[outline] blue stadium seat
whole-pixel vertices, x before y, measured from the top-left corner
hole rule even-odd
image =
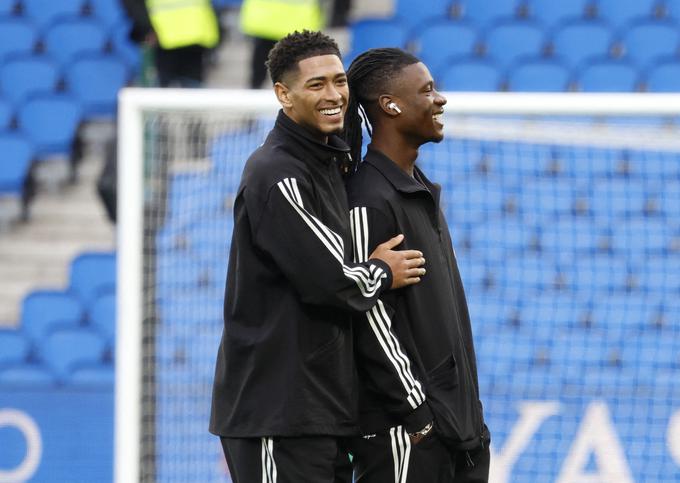
[[[63,65],[67,64],[87,52],[103,52],[107,41],[107,35],[102,25],[92,19],[79,17],[72,17],[59,20],[50,26],[44,37],[44,41],[46,52]]]
[[[8,195],[20,196],[24,189],[24,184],[29,171],[33,156],[33,149],[30,143],[19,134],[15,133],[0,133],[0,151],[2,159],[2,168],[0,171],[0,195]]]
[[[18,3],[17,0],[0,0],[0,15],[3,16],[15,15],[17,12],[17,7]]]
[[[68,376],[68,383],[73,387],[104,388],[113,388],[115,381],[115,372],[113,364],[98,363],[93,364],[76,364]]]
[[[576,296],[572,293],[558,292],[543,293],[525,297],[521,302],[520,318],[519,323],[546,338],[551,338],[571,330],[584,329],[591,308],[589,302]]]
[[[129,36],[131,25],[126,21],[121,21],[112,28],[111,42],[112,41],[115,53],[126,62],[127,65],[132,72],[136,72],[139,70],[141,62],[141,55],[140,48],[130,40]]]
[[[507,188],[498,180],[486,178],[469,178],[467,182],[456,184],[442,193],[443,197],[442,204],[451,207],[450,217],[449,221],[453,224],[458,223],[478,223],[486,219],[499,218],[503,212],[504,203],[507,195]]]
[[[598,297],[598,294],[622,293],[627,289],[630,273],[627,264],[623,258],[603,255],[599,256],[578,256],[569,263],[562,264],[561,270],[564,275],[566,284],[573,292],[585,297]]]
[[[594,327],[603,328],[610,338],[624,337],[628,339],[639,336],[641,332],[653,327],[658,318],[660,304],[657,296],[637,295],[628,293],[608,294],[603,294],[596,299],[592,315]]]
[[[680,292],[680,270],[676,269],[678,261],[677,257],[669,256],[658,256],[638,257],[630,262],[633,267],[633,272],[637,282],[637,289],[645,293],[654,294],[670,294],[676,298]],[[680,328],[680,312],[676,312],[671,317],[675,317],[675,323],[674,327]],[[669,308],[680,309],[677,305],[669,305]],[[667,315],[671,316],[670,311]]]
[[[0,386],[23,387],[21,388],[32,387],[49,387],[57,384],[57,379],[54,373],[46,366],[39,364],[21,364],[8,367],[0,370]]]
[[[421,30],[417,39],[417,55],[429,68],[433,74],[439,72],[441,65],[447,58],[473,55],[477,39],[477,31],[471,26],[446,20],[430,23]]]
[[[19,18],[7,17],[4,18],[0,17],[0,64],[8,57],[14,54],[30,54],[34,49],[37,39],[37,34],[32,24],[28,21]]]
[[[60,16],[74,15],[78,15],[82,14],[84,4],[85,0],[61,0],[57,1],[51,0],[20,0],[24,6],[24,12],[27,17],[30,18],[39,29],[43,29],[48,26]]]
[[[662,215],[666,217],[667,220],[680,220],[680,181],[674,180],[666,183],[661,191],[660,204],[660,210]],[[677,158],[673,161],[676,163],[680,162],[680,159]]]
[[[588,370],[577,374],[571,379],[572,384],[579,386],[582,392],[582,396],[588,397],[609,398],[628,398],[632,390],[641,386],[641,382],[634,373],[628,371],[618,364],[610,364],[604,367],[590,368]],[[621,352],[621,346],[613,348],[613,351],[619,359]]]
[[[541,238],[540,243],[542,250],[554,256],[562,254],[569,260],[573,257],[581,257],[586,254],[595,254],[611,243],[608,231],[586,217],[567,217],[551,223],[545,222],[540,227]]]
[[[680,33],[677,26],[672,23],[647,22],[634,25],[625,31],[624,42],[626,56],[640,68],[646,68],[653,65],[659,58],[666,57],[670,57],[676,54],[680,45]]]
[[[169,252],[164,254],[159,255],[157,266],[159,284],[158,291],[167,291],[192,289],[217,289],[221,286],[223,287],[226,276],[226,263],[223,262],[215,264],[183,254]]]
[[[89,311],[89,316],[90,324],[106,337],[107,342],[113,343],[115,339],[116,325],[116,293],[107,293],[95,299]]]
[[[458,264],[462,279],[467,292],[478,294],[492,286],[495,282],[492,276],[490,268],[490,264],[483,260],[473,259],[475,258],[467,256],[459,259]]]
[[[519,199],[520,203],[520,212],[530,213],[551,219],[555,216],[563,215],[570,215],[575,203],[577,195],[575,184],[572,180],[553,177],[527,181],[522,185]]]
[[[521,186],[524,183],[532,179],[543,179],[547,174],[556,175],[555,164],[558,152],[555,146],[517,142],[503,142],[497,144],[499,161],[494,164],[492,171],[501,177],[506,180],[516,178],[513,183],[517,186]]]
[[[82,15],[86,0],[60,0],[56,2],[52,0],[20,0],[24,7],[24,15],[31,19],[38,29],[42,30],[46,28],[59,17],[69,15]]]
[[[531,370],[543,358],[547,348],[547,341],[541,341],[537,339],[536,334],[524,331],[519,328],[510,326],[511,327],[499,327],[495,333],[488,333],[483,337],[479,337],[475,342],[478,360],[485,361],[485,368],[501,376],[505,383],[502,390],[510,390],[505,384],[511,383],[511,374],[520,371]],[[501,379],[496,378],[494,384],[502,384]]]
[[[589,203],[593,214],[597,219],[608,220],[611,222],[618,223],[618,219],[628,216],[641,215],[645,212],[645,208],[648,197],[647,191],[648,187],[640,180],[629,178],[616,178],[612,179],[597,180],[592,187]]]
[[[346,57],[345,62],[348,63],[361,53],[371,48],[386,47],[396,47],[405,48],[408,38],[408,30],[400,21],[387,19],[364,19],[354,23],[350,26],[351,34],[351,54]]]
[[[579,66],[585,61],[590,58],[607,56],[611,47],[612,39],[612,35],[608,27],[604,23],[579,21],[563,25],[554,35],[552,39],[552,43],[553,55],[573,67]],[[553,3],[567,4],[572,2],[555,2]]]
[[[508,90],[513,91],[544,92],[555,92],[566,91],[569,86],[570,74],[567,68],[557,62],[545,60],[524,62],[512,69],[509,75],[508,84]]]
[[[661,255],[667,252],[671,248],[672,230],[667,221],[658,216],[654,218],[627,218],[616,223],[613,232],[613,248],[615,252],[628,257],[629,259],[634,260],[654,255]]]
[[[561,368],[565,373],[567,368],[574,368],[576,373],[584,374],[591,371],[609,366],[612,352],[620,348],[620,342],[600,332],[590,331],[566,331],[554,339],[551,351],[549,356],[551,365]]]
[[[603,60],[591,63],[582,70],[579,77],[579,84],[582,91],[589,92],[634,92],[638,86],[638,74],[635,68],[628,63],[610,60]]]
[[[115,291],[116,283],[116,257],[114,253],[86,253],[79,254],[71,263],[70,270],[70,280],[69,291],[75,295],[86,307],[90,307],[98,296]]]
[[[673,152],[636,150],[628,151],[627,164],[627,170],[630,176],[641,178],[669,180],[680,179],[680,154]],[[663,190],[661,190],[659,199],[663,199]],[[676,198],[676,202],[680,202],[680,199]],[[678,81],[680,88],[680,78]],[[677,74],[680,75],[680,69]],[[677,215],[680,216],[680,210]]]
[[[676,61],[668,61],[656,65],[649,70],[646,80],[646,89],[651,92],[680,92],[680,62]]]
[[[71,325],[76,326],[81,323],[84,317],[84,311],[80,302],[70,295],[62,292],[46,290],[42,291],[34,291],[24,298],[22,305],[21,318],[22,331],[34,341],[39,341],[54,327],[60,325]]]
[[[471,248],[482,253],[488,254],[495,259],[503,259],[509,256],[521,256],[526,251],[530,250],[537,239],[537,234],[536,227],[530,223],[524,223],[509,219],[501,219],[499,220],[491,220],[473,227],[471,235]],[[502,244],[498,243],[498,240],[503,240]]]
[[[15,364],[19,364],[25,362],[28,358],[30,350],[30,342],[24,337],[22,333],[16,330],[1,329],[0,332],[0,367]]]
[[[101,116],[112,117],[116,114],[118,91],[126,85],[129,79],[128,69],[124,62],[113,56],[82,56],[70,66],[66,74],[66,78],[69,90],[78,98],[82,105],[84,115],[88,118]]]
[[[25,132],[34,145],[38,156],[55,155],[66,155],[70,153],[75,134],[81,120],[81,111],[77,102],[71,97],[64,95],[48,95],[36,95],[20,107],[18,118],[21,130]]]
[[[5,98],[17,106],[25,101],[32,94],[44,92],[55,92],[59,79],[59,70],[56,64],[48,58],[37,56],[26,55],[13,57],[0,66],[0,90]]]
[[[481,60],[470,59],[453,63],[440,74],[441,78],[436,80],[440,88],[452,91],[494,91],[498,90],[501,84],[501,76],[498,70],[493,63]]]
[[[668,333],[663,333],[650,327],[648,331],[639,335],[624,345],[622,352],[622,363],[625,368],[636,373],[636,375],[643,377],[652,374],[657,370],[667,370],[674,369],[680,365],[680,352],[677,350],[680,345],[680,331]]]
[[[591,0],[572,0],[566,1],[544,0],[529,0],[530,16],[540,22],[547,27],[553,27],[559,23],[585,18],[588,5],[592,3]]]
[[[677,21],[680,20],[680,0],[663,0],[666,10],[666,15],[671,18]]]
[[[104,360],[106,345],[103,338],[95,331],[84,328],[62,328],[54,330],[46,335],[42,342],[39,355],[43,362],[55,372],[62,381],[66,381],[71,371],[78,365],[86,363],[98,363]]]
[[[10,129],[12,123],[13,115],[13,106],[7,101],[1,98],[0,99],[0,132]]]
[[[659,3],[658,0],[598,0],[597,6],[598,8],[598,16],[612,25],[618,27],[622,27],[634,20],[651,19],[655,11],[655,6]]]
[[[126,14],[121,4],[120,0],[88,0],[92,15],[105,25],[109,29],[126,18]]]
[[[537,57],[541,55],[545,46],[545,41],[542,29],[536,24],[520,22],[522,23],[504,23],[497,26],[488,32],[485,42],[487,55],[495,61],[501,67],[506,68],[524,59],[531,57]]]
[[[499,286],[504,287],[510,287],[518,289],[523,293],[527,294],[545,293],[554,289],[558,278],[557,264],[548,255],[538,254],[525,254],[520,257],[508,258],[496,272],[500,274],[498,282]]]
[[[468,0],[463,3],[463,18],[468,21],[481,27],[486,27],[492,22],[503,20],[510,18],[517,17],[519,12],[518,9],[524,3],[520,0],[487,0],[483,1],[473,0]]]
[[[397,0],[394,11],[394,15],[406,25],[410,27],[413,27],[428,19],[432,20],[446,17],[453,0],[423,0],[416,2],[409,0]]]

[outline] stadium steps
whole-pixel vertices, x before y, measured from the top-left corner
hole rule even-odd
[[[45,288],[62,289],[67,285],[70,260],[83,251],[112,251],[115,245],[115,230],[106,217],[96,191],[96,181],[102,161],[95,156],[89,156],[80,166],[78,183],[58,191],[40,193],[32,204],[30,221],[26,224],[17,226],[11,231],[0,234],[0,326],[15,326],[18,322],[22,298],[32,290]]]

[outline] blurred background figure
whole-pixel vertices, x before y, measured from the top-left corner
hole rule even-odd
[[[253,38],[253,50],[251,58],[251,67],[250,88],[260,88],[264,82],[266,77],[265,61],[269,52],[276,42],[290,32],[297,30],[321,30],[325,24],[321,6],[318,0],[246,0],[242,3],[240,22],[242,32]]]
[[[220,37],[218,21],[210,0],[121,0],[132,22],[130,38],[135,42],[152,48],[154,63],[156,68],[158,84],[162,87],[198,87],[203,84],[206,54],[217,45]]]

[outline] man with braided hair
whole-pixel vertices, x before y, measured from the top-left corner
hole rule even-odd
[[[350,102],[346,115],[344,135],[355,161],[347,186],[353,224],[356,262],[363,262],[379,241],[402,232],[405,236],[405,246],[421,250],[428,261],[427,274],[419,284],[383,293],[376,304],[355,323],[355,347],[360,380],[360,424],[362,436],[354,439],[352,446],[356,483],[480,483],[489,481],[489,434],[485,424],[479,394],[475,355],[466,300],[446,221],[440,207],[440,187],[429,180],[416,164],[420,145],[443,140],[443,113],[446,100],[436,89],[428,68],[415,57],[399,49],[371,49],[355,59],[348,70]],[[359,164],[362,144],[361,115],[366,122],[371,139],[365,159]]]
[[[348,205],[340,168],[347,165],[349,147],[335,134],[341,131],[348,100],[347,80],[336,42],[319,32],[302,31],[290,34],[278,42],[269,54],[268,66],[282,110],[265,142],[248,158],[234,205],[234,228],[229,260],[224,309],[224,329],[216,366],[210,430],[220,437],[234,483],[350,483],[352,472],[344,439],[357,433],[355,364],[353,354],[352,314],[370,310],[384,291],[419,282],[424,261],[419,250],[393,251],[403,237],[391,237],[362,262],[353,262]]]

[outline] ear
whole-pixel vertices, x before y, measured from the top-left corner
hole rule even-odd
[[[282,107],[290,109],[292,107],[292,103],[290,97],[290,89],[286,85],[281,82],[276,82],[274,85],[274,90],[277,98]]]
[[[389,95],[381,95],[378,99],[378,104],[383,112],[392,118],[400,114],[395,110],[388,106],[392,103],[398,104],[398,100],[395,101],[396,97]]]

